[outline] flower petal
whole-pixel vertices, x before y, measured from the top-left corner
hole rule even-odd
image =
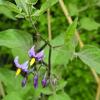
[[[21,69],[26,72],[28,71],[28,62],[30,61],[27,61],[21,65]]]
[[[42,60],[44,56],[44,51],[43,50],[41,51],[40,52],[36,54],[36,57],[38,61]]]
[[[28,51],[29,57],[35,57],[36,56],[34,47],[36,46],[34,46]]]
[[[14,60],[14,62],[17,68],[21,68],[21,63],[20,65],[18,60],[19,58],[17,55]]]

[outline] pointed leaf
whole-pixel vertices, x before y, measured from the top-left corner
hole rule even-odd
[[[34,16],[38,16],[42,14],[49,8],[58,2],[60,0],[48,0],[44,3],[43,3],[39,11],[38,9],[33,15]]]
[[[65,34],[65,44],[68,44],[71,40],[72,42],[72,40],[75,35],[75,31],[77,26],[77,22],[78,18],[76,18],[73,23],[69,26],[66,33]]]
[[[20,56],[22,60],[22,61],[27,59],[28,58],[28,54],[27,53],[29,49],[32,45],[32,39],[31,35],[25,32],[13,29],[8,29],[10,30],[2,31],[0,33],[0,46],[4,46],[10,48],[11,48],[12,51],[14,56]]]
[[[87,45],[89,46],[85,46],[78,54],[79,58],[86,64],[90,67],[95,69],[97,73],[99,73],[100,75],[100,49],[94,46]]]
[[[67,95],[69,94],[63,93],[56,94],[55,92],[55,94],[50,96],[48,100],[71,100],[69,96]]]
[[[15,4],[8,1],[2,1],[4,2],[0,3],[0,5],[4,6],[10,10],[11,11],[18,13],[20,13],[20,11],[16,5]]]
[[[27,0],[15,0],[16,3],[19,9],[22,10],[27,14],[28,14],[28,7]]]
[[[100,24],[98,23],[94,20],[90,18],[86,17],[85,17],[80,20],[81,28],[85,29],[89,31],[96,30],[100,27]]]

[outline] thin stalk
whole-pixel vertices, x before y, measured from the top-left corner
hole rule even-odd
[[[47,45],[47,43],[46,43],[36,51],[38,52],[42,51]]]
[[[51,54],[52,50],[50,46],[49,48],[49,52],[48,63],[48,76],[50,80],[51,68]]]
[[[96,100],[100,100],[100,84],[97,89]]]
[[[52,38],[51,27],[51,19],[50,15],[51,17],[50,13],[50,9],[48,7],[47,11],[47,15],[48,27],[48,38],[50,42]],[[49,50],[48,63],[48,77],[50,80],[51,68],[51,57],[52,47],[53,46],[49,45]]]
[[[0,83],[0,94],[3,98],[5,95],[5,94],[3,86],[1,80]]]
[[[35,28],[35,23],[34,25],[33,20],[31,14],[31,8],[29,4],[28,10],[29,20],[32,25],[32,26],[34,29],[36,33],[36,50],[38,46],[39,37],[38,33],[39,34],[36,27]]]
[[[47,9],[47,14],[48,26],[48,34],[49,42],[52,38],[51,29],[51,22],[50,13],[50,9]]]

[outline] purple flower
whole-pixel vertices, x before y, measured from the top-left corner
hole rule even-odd
[[[21,70],[25,72],[29,71],[28,70],[28,61],[24,62],[26,63],[21,64],[20,65],[18,59],[20,58],[18,57],[19,56],[15,57],[14,62],[17,68],[18,68],[16,74],[17,75],[19,75],[21,71]]]
[[[27,82],[26,76],[22,81],[22,86],[23,88],[26,84],[26,80]]]
[[[46,87],[47,83],[47,82],[46,78],[43,78],[42,82],[42,86],[45,87]]]
[[[37,53],[35,51],[35,46],[34,46],[28,51],[29,57],[33,58],[34,57],[37,61],[41,61],[43,59],[44,55],[44,54],[43,50]]]
[[[35,75],[34,78],[34,87],[37,88],[38,86],[38,75]]]

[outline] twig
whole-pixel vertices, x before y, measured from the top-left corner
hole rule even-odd
[[[62,9],[62,11],[63,11],[66,18],[69,24],[73,24],[71,23],[73,22],[71,17],[69,15],[67,8],[64,3],[63,0],[59,0],[59,3]],[[82,48],[84,45],[81,39],[78,31],[75,32],[77,38],[79,42],[80,47]]]
[[[59,3],[62,9],[62,11],[63,11],[66,18],[69,24],[73,23],[72,22],[72,20],[71,15],[70,17],[67,9],[67,8],[64,3],[63,0],[59,0]],[[99,77],[93,68],[91,68],[91,71],[96,81],[98,86],[97,91],[98,89],[97,94],[98,95],[100,95],[100,92],[99,94],[100,90],[99,87],[100,89],[100,82]],[[81,49],[84,45],[83,41],[81,39],[78,31],[75,32],[77,38],[79,42],[80,47]],[[100,99],[95,99],[98,100]]]
[[[99,82],[96,95],[96,100],[100,100],[100,80],[99,78]]]
[[[0,83],[0,94],[3,98],[5,95],[5,94],[3,86],[1,80]]]
[[[51,30],[51,22],[50,13],[50,9],[47,9],[47,14],[48,26],[48,33],[49,41],[50,41],[52,37]]]
[[[35,22],[34,24],[32,18],[31,13],[31,9],[29,5],[28,10],[29,20],[32,25],[32,26],[34,29],[36,33],[35,36],[36,34],[36,42],[35,46],[37,50],[37,48],[39,43],[38,44],[39,38],[38,34],[39,34],[35,25]]]
[[[45,44],[36,51],[39,52],[43,50],[47,45],[47,42],[45,42]]]
[[[47,9],[47,14],[48,26],[48,37],[49,41],[50,41],[52,37],[51,30],[51,22],[50,13],[50,9]],[[48,63],[48,77],[50,80],[51,67],[51,58],[52,46],[50,44],[49,48],[49,52]]]
[[[39,35],[40,39],[44,41],[48,46],[52,47],[52,46],[49,42],[49,41],[44,39],[40,34],[36,34]]]
[[[49,51],[48,64],[48,76],[50,83],[51,86],[53,91],[55,91],[55,87],[53,85],[51,81],[51,76],[50,78],[51,72],[51,59],[52,47],[53,49],[52,45],[49,45]],[[50,9],[47,9],[47,13],[48,27],[48,36],[49,42],[52,38],[51,27],[51,22],[50,13]]]
[[[51,68],[51,54],[52,50],[50,46],[49,48],[49,52],[48,63],[48,77],[50,80]]]

